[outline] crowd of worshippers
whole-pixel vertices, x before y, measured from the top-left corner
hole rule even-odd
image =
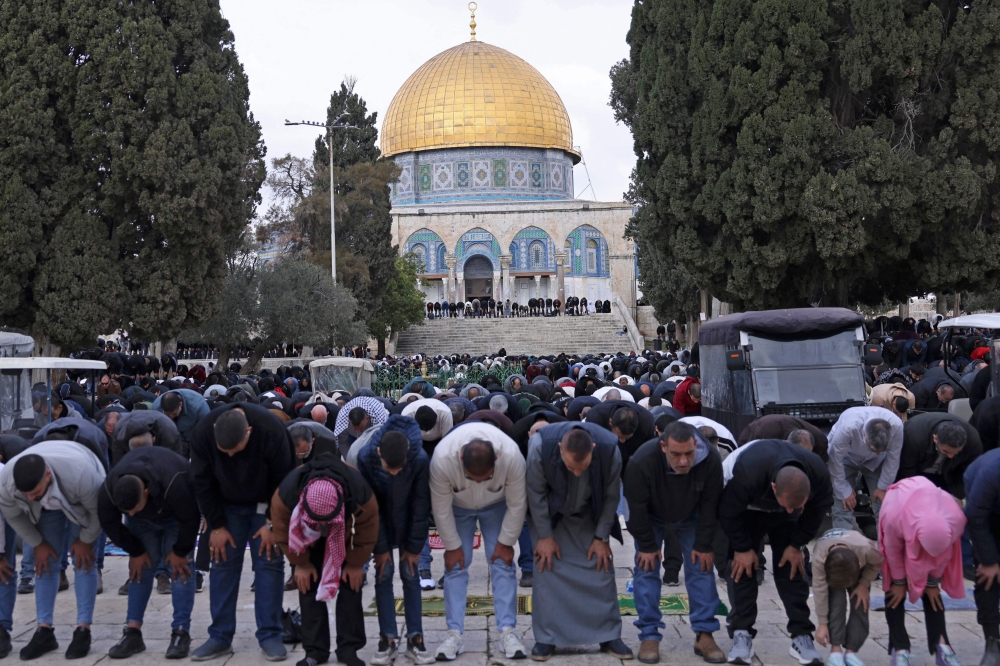
[[[572,316],[611,312],[611,300],[602,301],[597,299],[591,306],[587,299],[571,296],[563,303],[559,298],[531,298],[525,303],[512,302],[508,299],[501,301],[491,298],[475,298],[467,302],[430,302],[426,303],[427,319],[484,317],[489,318],[549,316],[550,317],[565,315]]]
[[[118,389],[91,401],[75,376],[50,394],[34,387],[40,426],[0,437],[0,553],[0,655],[9,654],[16,591],[34,591],[37,628],[19,655],[27,661],[59,648],[53,626],[55,600],[72,559],[78,616],[65,656],[76,659],[89,653],[95,596],[103,591],[102,556],[106,539],[129,553],[128,578],[117,592],[129,596],[123,634],[108,656],[124,659],[146,649],[141,625],[153,589],[172,596],[173,620],[167,657],[207,660],[231,654],[246,544],[253,564],[256,637],[267,660],[285,659],[281,612],[284,591],[298,590],[305,666],[336,660],[354,666],[367,642],[361,592],[371,573],[380,630],[372,664],[388,664],[403,654],[418,664],[455,660],[463,650],[466,603],[477,529],[490,571],[499,649],[507,658],[549,659],[561,649],[594,646],[615,657],[657,664],[664,625],[660,604],[662,587],[678,585],[683,568],[694,653],[710,663],[752,664],[758,594],[768,557],[787,620],[791,659],[804,665],[862,666],[857,653],[867,639],[872,586],[881,575],[892,666],[907,666],[912,658],[904,604],[922,599],[928,648],[941,666],[960,666],[947,633],[943,596],[964,597],[963,577],[975,580],[975,599],[985,644],[982,666],[1000,666],[1000,450],[985,432],[1000,420],[1000,396],[983,399],[971,424],[941,409],[905,410],[872,386],[872,404],[846,409],[827,434],[807,421],[781,414],[762,416],[737,435],[702,414],[698,345],[689,350],[608,355],[407,359],[422,365],[471,362],[446,390],[415,377],[397,401],[369,391],[317,393],[308,389],[304,367],[245,375],[237,365],[194,379],[155,379],[128,364],[102,375]],[[638,655],[624,643],[611,539],[625,543],[622,521],[633,544],[633,592],[639,632]],[[420,592],[443,589],[447,629],[435,647],[424,644]],[[195,599],[207,579],[211,620],[205,641],[192,650],[190,620]],[[517,631],[517,588],[531,588],[533,646],[527,650]],[[719,579],[727,582],[729,653],[716,642]],[[400,636],[392,585],[397,572],[402,582],[405,635]],[[327,605],[334,601],[336,632],[332,643]],[[828,513],[834,529],[818,534]],[[433,557],[431,534],[445,552]],[[25,553],[17,570],[16,541]],[[831,649],[825,660],[813,641]]]

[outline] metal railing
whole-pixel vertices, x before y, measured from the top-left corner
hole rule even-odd
[[[511,375],[522,374],[521,365],[504,365],[486,369],[476,366],[459,373],[452,367],[436,369],[432,367],[425,370],[420,367],[401,368],[397,367],[377,367],[371,388],[377,395],[398,400],[402,396],[404,388],[413,380],[419,378],[437,388],[444,390],[459,382],[468,383],[481,383],[484,377],[491,375],[502,383]]]

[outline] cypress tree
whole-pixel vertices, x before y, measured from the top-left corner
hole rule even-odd
[[[629,34],[630,58],[612,69],[612,104],[618,118],[631,126],[637,160],[632,192],[642,209],[630,228],[639,245],[643,288],[653,294],[665,292],[664,276],[646,270],[645,256],[672,260],[697,286],[740,308],[784,307],[811,304],[873,304],[919,292],[991,288],[998,280],[997,196],[1000,192],[996,164],[1000,124],[993,100],[1000,91],[1000,8],[992,3],[856,0],[646,0],[635,3]],[[672,306],[661,298],[658,309]]]

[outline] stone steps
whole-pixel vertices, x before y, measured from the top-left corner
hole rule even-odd
[[[633,350],[628,336],[618,335],[624,325],[616,314],[592,314],[580,316],[424,320],[422,324],[414,326],[399,335],[395,353],[404,356],[416,354],[443,355],[468,353],[473,356],[493,354],[503,347],[510,354],[546,355],[563,353],[574,354],[627,352]]]

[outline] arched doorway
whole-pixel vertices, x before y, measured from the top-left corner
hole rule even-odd
[[[494,270],[491,260],[482,254],[470,256],[465,262],[463,270],[464,276],[464,287],[465,295],[464,300],[469,301],[476,298],[481,299],[492,297]]]

